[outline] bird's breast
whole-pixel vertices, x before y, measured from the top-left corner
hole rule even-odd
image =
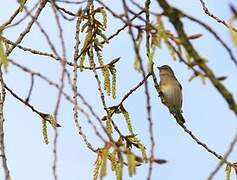
[[[167,94],[173,94],[174,88],[173,86],[169,84],[164,84],[166,85],[162,85],[161,88],[162,93]]]

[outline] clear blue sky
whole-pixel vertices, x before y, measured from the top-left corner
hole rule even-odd
[[[169,64],[174,70],[183,87],[183,109],[187,127],[210,147],[223,155],[236,132],[236,117],[229,109],[225,101],[208,80],[204,86],[198,77],[189,83],[188,79],[193,74],[181,63],[172,60],[165,47],[158,50],[155,56],[155,66]],[[159,166],[154,164],[152,179],[173,180],[204,180],[219,162],[216,158],[194,142],[176,123],[165,107],[161,103],[152,85],[152,81],[149,81],[152,107],[152,118],[154,122],[155,145],[155,157],[166,159],[169,163]],[[53,130],[48,127],[50,144],[45,146],[42,135],[40,117],[7,93],[5,108],[5,133],[6,151],[11,175],[13,180],[53,180],[51,169],[52,163],[52,152]],[[62,126],[59,130],[58,154],[58,177],[62,180],[92,179],[93,164],[97,157],[86,148],[74,125],[72,106],[67,101],[63,100],[59,115],[59,121]],[[202,28],[185,19],[185,29],[189,34],[202,33],[203,37],[193,41],[194,46],[199,50],[200,54],[208,60],[208,64],[214,71],[217,76],[229,76],[223,83],[233,94],[236,100],[237,92],[237,70],[226,52],[215,39]],[[141,80],[141,75],[136,72],[133,67],[134,54],[130,38],[125,30],[105,47],[103,53],[104,59],[108,61],[116,57],[122,57],[117,66],[118,87],[116,100],[107,99],[110,106],[118,103],[124,94]],[[146,146],[150,147],[145,104],[144,90],[142,87],[128,99],[124,104],[130,114],[135,132]],[[53,80],[59,82],[60,74],[60,65],[50,59],[37,56],[15,49],[10,57],[16,61],[46,75]],[[43,112],[53,113],[56,102],[57,90],[37,78],[35,84],[30,102]],[[210,24],[232,48],[235,54],[236,50],[231,41],[228,30],[223,26],[205,15],[198,0],[194,1],[172,0],[172,4]],[[103,116],[103,110],[97,93],[95,93],[96,85],[93,74],[84,72],[79,74],[78,86],[80,91],[94,108],[98,115]],[[26,97],[30,83],[30,77],[15,67],[10,65],[8,73],[4,75],[7,84],[22,97]],[[39,19],[60,51],[60,46],[58,38],[58,32],[55,26],[54,18],[49,7],[44,10]],[[35,25],[29,35],[23,40],[22,45],[45,51],[51,50]],[[217,3],[213,0],[207,3],[210,10],[226,21],[230,18],[229,3],[234,1],[225,0]],[[73,58],[75,22],[63,24],[67,48],[67,58]],[[0,7],[0,24],[17,8],[17,2],[3,1]],[[84,117],[80,116],[81,124],[91,143],[96,146],[103,146],[96,136]],[[137,167],[137,175],[132,178],[127,177],[127,170],[124,171],[124,179],[133,179],[140,180],[146,179],[148,166]],[[3,34],[13,41],[26,25],[25,23],[16,28],[8,30]],[[119,20],[109,20],[109,25],[107,31],[108,36],[122,25]],[[224,168],[223,167],[215,177],[216,180],[221,180],[225,178]],[[114,10],[120,10],[120,6],[111,1],[105,0],[105,4],[110,4]],[[125,123],[119,116],[115,120],[122,129]],[[237,153],[236,148],[230,157],[230,161],[237,161],[235,154]],[[114,179],[113,173],[109,170],[106,179]],[[152,4],[152,9],[157,11],[157,6],[155,0]],[[0,167],[0,179],[3,179],[2,171]],[[166,24],[167,28],[173,30],[172,26]],[[234,171],[231,178],[235,178]]]

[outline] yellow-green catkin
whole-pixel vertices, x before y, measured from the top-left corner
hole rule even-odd
[[[102,55],[100,51],[95,52],[97,53],[98,63],[99,61],[99,63],[102,68],[102,74],[104,78],[104,89],[109,97],[111,93],[110,77],[109,68],[110,67],[104,66],[104,64]]]
[[[47,123],[46,125],[47,121],[43,119],[42,120],[42,132],[45,144],[49,144],[48,136],[47,131]]]
[[[103,58],[103,57],[100,51],[96,51],[98,61],[101,67],[102,66],[104,65]]]
[[[93,180],[97,180],[99,173],[100,168],[102,163],[102,159],[100,154],[98,154],[97,159],[94,166],[95,166],[93,172]]]
[[[156,50],[155,45],[152,45],[151,52],[148,57],[147,70],[150,74],[152,72],[153,64],[153,60],[155,52],[155,48]]]
[[[129,176],[131,177],[136,174],[136,159],[134,155],[128,147],[126,151],[126,152],[128,168]]]
[[[165,42],[166,45],[170,54],[174,61],[175,59],[176,61],[176,53],[173,48],[171,44],[167,42]]]
[[[116,96],[116,70],[114,67],[112,70],[112,96],[115,100]]]
[[[97,33],[107,44],[109,42],[108,39],[104,33],[100,30],[98,30]]]
[[[100,171],[100,179],[103,179],[104,176],[105,178],[106,174],[107,161],[108,155],[108,148],[106,147],[104,148],[103,148],[101,157],[102,159],[102,161]]]
[[[83,53],[80,59],[79,64],[80,68],[80,72],[82,72],[84,68],[83,69],[86,56],[86,53]]]
[[[129,115],[129,114],[124,107],[121,107],[121,111],[125,119],[128,129],[131,134],[134,134],[133,131],[131,120],[130,116]]]
[[[132,139],[133,141],[133,142],[137,144],[142,154],[143,160],[145,160],[147,162],[146,148],[145,147],[141,142],[135,135]]]
[[[166,31],[164,25],[160,16],[157,16],[157,23],[156,25],[158,34],[157,35],[157,44],[155,44],[159,47],[161,47],[161,42],[162,40],[166,41],[168,40],[168,36]]]
[[[237,35],[233,28],[233,21],[237,18],[235,17],[231,17],[229,21],[229,29],[230,35],[235,46],[237,46]]]
[[[226,175],[226,180],[230,180],[231,168],[232,167],[228,164],[227,164],[225,169]]]
[[[6,72],[7,72],[8,64],[7,57],[4,50],[4,41],[0,33],[0,61],[3,66],[3,67],[5,71]]]
[[[116,153],[116,150],[112,151],[114,152],[108,154],[109,159],[111,163],[111,167],[112,171],[115,171],[117,163],[117,161],[115,157]]]
[[[106,92],[109,97],[111,93],[111,88],[110,75],[108,67],[105,67],[104,70],[104,89]]]
[[[100,9],[102,10],[100,11],[102,15],[103,18],[102,23],[104,28],[108,27],[107,26],[107,15],[105,10],[104,9]]]
[[[121,152],[122,151],[117,151],[117,155],[118,157],[119,163],[117,163],[115,172],[116,176],[116,179],[118,180],[122,180],[123,166],[123,158]]]
[[[106,129],[109,134],[112,134],[113,131],[112,127],[112,123],[110,118],[107,118],[106,123]]]

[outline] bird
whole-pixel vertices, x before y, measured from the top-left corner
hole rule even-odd
[[[175,75],[174,72],[170,66],[166,65],[163,65],[159,67],[158,66],[160,79],[159,86],[159,87],[161,94],[161,96],[163,96],[165,102],[164,103],[169,109],[171,113],[175,116],[177,121],[183,124],[185,123],[185,121],[182,115],[182,103],[183,99],[182,94],[182,87]]]

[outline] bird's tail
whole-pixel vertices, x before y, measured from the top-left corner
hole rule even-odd
[[[182,111],[176,111],[174,115],[178,123],[184,124],[185,122],[184,118],[181,112]]]

